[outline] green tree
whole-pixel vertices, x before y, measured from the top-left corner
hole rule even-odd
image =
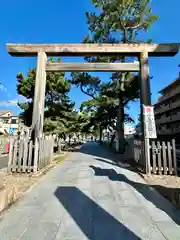
[[[87,125],[85,125],[86,130],[87,129],[89,128],[97,130],[99,127],[100,139],[102,136],[102,130],[105,129],[109,128],[110,131],[115,130],[117,130],[116,121],[117,123],[117,116],[119,107],[116,94],[117,94],[114,90],[114,85],[111,81],[109,83],[101,85],[101,89],[99,95],[99,96],[94,99],[86,101],[81,104],[81,110],[89,113],[89,121]],[[126,112],[123,117],[125,122],[132,122],[133,120]],[[129,101],[128,95],[129,94],[125,93],[124,103],[124,107],[127,108],[127,101]],[[133,78],[131,82],[132,82],[132,88],[134,88],[135,84],[138,79]],[[128,89],[130,90],[130,86]]]
[[[90,75],[89,73],[83,72],[84,73],[78,72],[73,72],[71,75],[71,83],[75,85],[80,88],[81,91],[85,94],[94,99],[98,96],[100,88],[100,85],[101,81],[99,77],[95,77]]]
[[[74,104],[69,98],[68,94],[70,90],[71,86],[70,82],[65,79],[64,73],[60,72],[55,73],[47,72],[47,79],[45,97],[45,115],[44,113],[45,119],[44,130],[50,132],[55,132],[61,134],[67,132],[71,122],[74,120],[74,114],[71,113],[74,111]],[[33,103],[35,86],[36,68],[31,68],[28,72],[26,76],[21,73],[17,74],[17,93],[23,96],[28,100],[24,103],[19,103],[19,106],[22,110],[21,116],[24,118],[24,122],[27,126],[31,126],[32,122]],[[54,58],[49,61],[54,61]],[[59,61],[61,60],[56,60]]]
[[[84,40],[85,43],[130,43],[145,42],[141,40],[137,40],[137,36],[139,33],[147,30],[151,27],[152,23],[158,19],[158,17],[152,13],[152,9],[150,4],[150,0],[92,0],[93,6],[99,10],[99,11],[88,13],[86,13],[87,19],[87,23],[89,26],[89,33]],[[119,105],[117,127],[117,131],[120,143],[124,138],[123,124],[125,115],[124,112],[124,96],[126,93],[128,97],[126,99],[127,103],[132,100],[137,97],[136,89],[134,91],[129,84],[129,74],[125,73],[116,73],[112,75],[112,80],[119,82],[116,84],[116,92],[118,96]],[[90,62],[95,62],[99,61],[104,62],[111,62],[120,61],[125,62],[130,59],[123,57],[112,56],[107,58],[103,57],[87,57],[86,60]],[[146,42],[150,42],[152,40],[147,38]],[[118,151],[124,151],[123,148]],[[129,86],[130,86],[131,90],[128,90]]]

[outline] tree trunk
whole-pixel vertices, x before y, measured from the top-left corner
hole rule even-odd
[[[119,98],[119,106],[117,120],[117,130],[118,146],[118,153],[123,154],[124,154],[125,150],[125,145],[124,130],[124,110],[123,103],[121,98]]]
[[[100,134],[100,143],[102,143],[102,128],[101,125],[99,130],[100,132],[99,131]]]
[[[117,130],[118,146],[118,153],[123,154],[125,153],[125,145],[124,128],[124,111],[123,100],[120,96],[119,99],[119,104],[117,120]],[[123,43],[126,43],[127,39],[127,33],[125,29],[124,30],[124,34]],[[123,79],[119,80],[119,90],[121,91],[121,83],[120,81]],[[122,62],[125,62],[125,56],[122,60]]]
[[[109,145],[111,148],[116,137],[116,133],[114,133],[111,138]]]

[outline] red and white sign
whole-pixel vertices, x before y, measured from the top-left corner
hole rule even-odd
[[[146,106],[145,107],[145,112],[147,113],[151,113],[152,111],[152,107]]]
[[[157,138],[156,129],[155,119],[154,114],[154,107],[150,106],[143,106],[144,122],[144,126],[145,138],[147,138],[152,139]]]

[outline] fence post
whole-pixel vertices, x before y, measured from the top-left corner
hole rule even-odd
[[[54,152],[54,140],[52,136],[50,137],[51,147],[51,161],[52,163]]]
[[[14,143],[14,139],[11,138],[10,141],[10,149],[9,154],[8,167],[7,171],[8,169],[8,173],[12,171],[11,170],[13,159],[13,153]]]
[[[29,144],[29,148],[28,161],[28,172],[31,172],[32,158],[32,156],[33,144],[32,139]]]
[[[144,150],[145,164],[145,168],[146,174],[150,176],[151,175],[151,171],[150,158],[150,152],[149,143],[149,139],[147,138],[145,138],[144,143]]]
[[[166,176],[167,172],[167,159],[166,155],[167,147],[164,141],[162,143],[163,159],[163,163],[164,173]]]
[[[35,139],[34,152],[34,161],[33,172],[37,173],[37,169],[39,154],[39,143],[37,138]]]
[[[58,149],[61,154],[62,149],[61,151],[61,138],[59,136],[58,141]]]
[[[172,142],[173,158],[174,168],[174,174],[177,175],[177,163],[176,160],[177,162],[176,155],[176,148],[175,139],[173,139]]]
[[[168,140],[167,145],[167,149],[168,157],[168,161],[169,175],[172,175],[172,148],[170,143]]]

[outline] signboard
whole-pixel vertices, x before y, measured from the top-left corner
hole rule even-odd
[[[144,122],[144,126],[145,138],[154,139],[152,138],[157,138],[156,129],[155,119],[154,114],[154,107],[150,106],[143,106]]]
[[[10,128],[9,131],[10,135],[14,135],[14,128]]]

